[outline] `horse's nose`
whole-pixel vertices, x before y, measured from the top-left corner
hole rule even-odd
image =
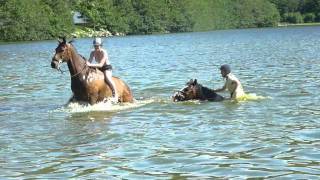
[[[180,92],[182,91],[177,91],[179,92],[175,92],[173,96],[172,97],[172,98],[174,102],[181,101],[185,98],[184,97],[182,93]]]
[[[57,63],[54,61],[51,62],[51,67],[55,69],[57,68]]]

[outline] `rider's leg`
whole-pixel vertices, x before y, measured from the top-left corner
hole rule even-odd
[[[113,80],[112,79],[112,71],[110,70],[106,70],[105,72],[104,70],[105,80],[106,82],[110,87],[112,91],[112,95],[114,98],[118,98],[118,97],[115,84]]]

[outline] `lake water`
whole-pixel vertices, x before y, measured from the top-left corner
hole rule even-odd
[[[114,67],[114,75],[121,77],[131,88],[137,101],[129,105],[111,105],[107,103],[90,106],[75,104],[65,105],[71,96],[69,72],[62,74],[50,68],[50,63],[57,41],[46,41],[4,44],[0,46],[0,179],[53,179],[137,179],[226,178],[230,179],[259,178],[292,179],[318,179],[320,175],[320,92],[320,26],[280,28],[236,30],[193,33],[141,36],[113,37],[104,40],[111,61]],[[205,102],[193,101],[182,103],[175,103],[170,100],[175,90],[181,89],[190,78],[197,78],[199,83],[210,88],[221,88],[224,82],[218,69],[221,64],[230,64],[234,73],[241,81],[247,93],[255,94],[263,98],[238,102]],[[91,39],[76,39],[74,44],[80,54],[88,57],[91,47]],[[65,63],[61,69],[68,71]],[[221,95],[228,96],[227,92]]]

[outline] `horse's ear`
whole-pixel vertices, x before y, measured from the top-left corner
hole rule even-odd
[[[60,36],[58,36],[58,42],[61,43],[63,42],[64,37]]]
[[[193,82],[194,86],[195,85],[197,84],[197,80],[196,78]]]
[[[63,43],[67,44],[65,43],[68,43],[66,41],[66,37],[61,38],[63,39]]]
[[[63,42],[62,38],[63,39],[60,35],[57,40],[58,40],[59,44]]]

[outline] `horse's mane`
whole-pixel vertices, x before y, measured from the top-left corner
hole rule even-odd
[[[215,91],[211,89],[200,84],[198,84],[199,88],[200,92],[201,90],[200,94],[202,97],[211,98],[215,97],[217,95]]]
[[[76,54],[79,55],[80,59],[81,60],[85,62],[88,60],[82,55],[78,53],[75,47],[72,43],[72,41],[69,42],[69,43],[73,49]],[[91,72],[97,72],[96,69],[97,68],[87,67],[87,71],[86,69],[87,74]]]
[[[96,70],[98,69],[93,67],[88,67],[88,69],[87,73],[92,72],[98,72]],[[87,60],[83,55],[79,54],[78,54],[84,61],[88,61]]]
[[[73,40],[72,40],[68,42],[71,46],[76,54],[77,54],[85,61],[87,61],[87,59],[82,55],[77,52],[77,50],[73,44]]]
[[[83,58],[84,61],[88,61],[87,60],[83,55],[79,54],[78,55]]]

